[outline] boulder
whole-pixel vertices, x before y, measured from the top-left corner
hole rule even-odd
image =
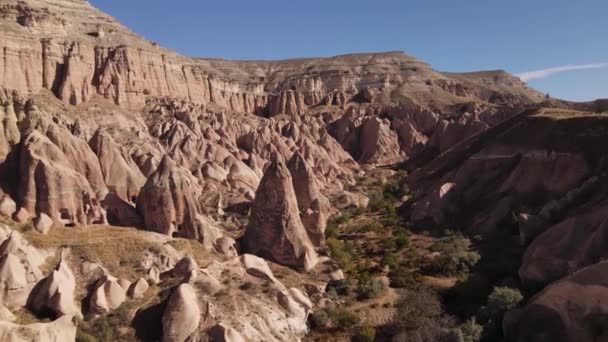
[[[239,257],[240,262],[245,269],[247,273],[255,277],[263,279],[268,280],[275,283],[280,283],[275,277],[267,262],[263,259],[253,255],[248,254],[244,254]]]
[[[156,266],[154,266],[150,268],[147,273],[146,276],[147,281],[151,284],[154,285],[158,284],[160,281],[160,272]]]
[[[15,201],[12,200],[8,195],[4,194],[3,195],[0,189],[0,216],[12,217],[15,212],[17,211],[17,207]]]
[[[171,271],[171,274],[173,277],[185,279],[194,279],[198,274],[199,269],[198,265],[195,260],[191,257],[184,257],[179,261]]]
[[[162,319],[162,331],[163,333],[162,342],[181,342],[186,341],[188,337],[196,331],[199,325],[201,311],[199,307],[196,293],[194,289],[191,285],[185,283],[178,286],[168,300]]]
[[[217,324],[209,329],[207,333],[210,342],[245,342],[246,340],[235,330],[222,324]]]
[[[214,244],[215,251],[225,256],[230,257],[234,257],[238,256],[238,252],[235,240],[229,237],[224,236],[216,240]]]
[[[120,285],[119,281],[115,278],[109,275],[105,275],[97,281],[90,299],[90,311],[95,314],[100,314],[109,312],[119,307],[126,299],[126,293],[127,289]]]
[[[13,217],[14,220],[18,223],[27,223],[30,218],[30,214],[29,213],[25,208],[21,207],[15,213]]]
[[[35,230],[44,235],[46,235],[51,229],[53,225],[53,221],[49,216],[44,213],[40,213],[34,220],[34,226]]]
[[[132,299],[137,299],[143,297],[147,290],[148,290],[149,286],[148,282],[143,278],[139,278],[136,282],[132,283],[127,293],[128,297]]]
[[[244,251],[270,259],[278,263],[307,271],[313,268],[318,261],[317,255],[300,218],[297,201],[290,173],[282,159],[277,158],[266,171],[258,189],[252,208],[248,227],[241,241]]]

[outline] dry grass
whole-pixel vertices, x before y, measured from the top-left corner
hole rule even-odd
[[[210,252],[199,242],[195,240],[177,238],[172,240],[168,241],[168,244],[177,250],[182,252],[186,255],[192,256],[197,263],[201,267],[207,267],[213,260],[226,259],[219,255],[214,255]]]
[[[86,261],[99,263],[105,267],[115,276],[130,279],[140,266],[142,252],[146,250],[161,250],[162,244],[166,238],[128,228],[119,228],[104,226],[96,226],[84,227],[79,226],[70,228],[62,227],[55,227],[45,236],[31,230],[22,231],[25,238],[35,247],[45,250],[57,250],[63,247],[70,249],[73,261],[77,263]],[[53,266],[52,260],[47,263]]]
[[[44,319],[42,320],[38,318],[30,312],[24,308],[20,308],[11,312],[13,313],[13,314],[16,318],[14,322],[13,323],[21,325],[25,325],[44,322],[48,322],[51,320],[49,319]]]
[[[87,261],[101,264],[109,270],[112,275],[121,278],[132,279],[145,270],[141,269],[141,257],[144,251],[148,250],[160,254],[163,250],[163,245],[167,244],[184,254],[192,256],[202,268],[212,261],[221,258],[205,249],[203,245],[197,241],[182,239],[174,239],[158,234],[138,230],[131,228],[124,228],[105,226],[97,226],[55,227],[46,235],[42,235],[32,229],[27,225],[16,226],[12,224],[8,224],[20,232],[34,247],[54,253],[42,268],[45,273],[51,270],[58,262],[58,252],[62,247],[69,248],[73,262],[78,263]]]

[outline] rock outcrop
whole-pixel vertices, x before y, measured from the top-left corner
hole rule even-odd
[[[583,269],[550,285],[530,300],[526,306],[508,313],[505,317],[503,325],[507,341],[530,341],[547,342],[552,341],[565,342],[574,341],[589,342],[597,340],[597,336],[602,334],[604,328],[603,319],[608,313],[607,308],[603,304],[608,298],[608,262],[602,262]]]
[[[106,223],[105,212],[99,205],[98,194],[103,197],[107,191],[105,187],[97,159],[92,152],[84,142],[77,142],[75,138],[68,138],[69,133],[63,132],[59,128],[48,131],[53,140],[37,131],[34,131],[25,137],[21,147],[19,169],[18,199],[20,206],[31,213],[45,213],[55,221],[68,224],[82,223],[80,224]]]
[[[0,321],[0,340],[7,342],[37,341],[42,342],[71,341],[75,341],[76,339],[77,327],[73,320],[73,316],[63,316],[52,322],[48,323],[37,323],[25,325],[19,325],[4,321]]]
[[[91,295],[89,307],[91,312],[95,314],[100,314],[109,312],[119,307],[126,299],[126,293],[129,287],[125,288],[119,283],[119,280],[109,275],[105,275],[97,281],[94,287],[92,295]]]
[[[7,235],[0,247],[0,303],[8,307],[17,307],[24,306],[30,293],[34,287],[43,276],[39,268],[44,264],[44,257],[16,232],[10,231],[7,227],[4,231]]]
[[[170,297],[165,309],[162,319],[163,336],[162,339],[163,342],[181,342],[186,341],[188,337],[194,333],[199,326],[201,311],[199,307],[196,293],[193,287],[186,283],[178,286]]]
[[[604,259],[606,246],[603,238],[608,232],[608,222],[605,217],[606,210],[605,206],[600,206],[565,220],[549,228],[532,242],[525,252],[519,272],[520,277],[525,284],[533,287],[542,286],[559,279],[587,266],[591,265]]]
[[[109,189],[125,202],[135,202],[140,190],[146,181],[145,177],[141,172],[129,154],[123,152],[110,135],[98,129],[89,143],[92,149],[97,155],[105,183]]]
[[[277,158],[267,170],[256,193],[256,197],[251,210],[250,221],[245,234],[242,239],[242,245],[246,252],[268,258],[278,263],[307,271],[313,268],[317,262],[317,255],[300,218],[297,200],[293,185],[293,181],[289,171],[282,159]]]
[[[82,316],[79,309],[74,302],[75,298],[76,280],[66,261],[62,259],[48,277],[40,281],[32,291],[28,299],[27,307],[39,315],[55,318],[66,315],[71,316]]]
[[[287,165],[291,174],[294,189],[303,224],[313,245],[320,246],[324,244],[324,233],[329,212],[329,202],[325,196],[321,193],[320,187],[312,170],[308,165],[300,153],[296,152]]]
[[[177,236],[184,234],[184,230],[191,230],[196,215],[200,212],[199,197],[202,195],[196,179],[188,171],[181,168],[169,157],[165,156],[155,172],[150,176],[141,190],[137,203],[137,209],[144,219],[146,229],[154,231],[171,236],[175,234]]]

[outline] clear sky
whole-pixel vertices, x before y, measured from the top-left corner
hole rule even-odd
[[[503,69],[515,74],[552,68],[559,72],[543,72],[532,74],[539,78],[529,79],[529,85],[553,96],[573,100],[588,100],[608,97],[608,0],[312,0],[300,1],[281,0],[89,0],[92,4],[117,18],[124,24],[146,38],[190,56],[236,59],[276,59],[327,56],[355,52],[401,50],[429,63],[436,69],[444,71],[470,71],[488,69]]]

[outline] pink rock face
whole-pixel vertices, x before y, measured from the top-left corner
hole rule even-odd
[[[90,142],[91,148],[97,155],[105,183],[119,198],[126,202],[134,202],[133,199],[137,198],[139,191],[144,184],[146,179],[128,153],[123,152],[110,135],[98,130],[94,135]]]
[[[403,159],[397,136],[390,128],[390,123],[376,118],[370,118],[363,122],[359,139],[359,147],[360,155],[358,161],[361,163],[367,163],[390,164]]]
[[[606,252],[606,243],[602,237],[608,232],[608,222],[606,218],[606,206],[599,206],[569,218],[549,228],[535,239],[526,250],[519,273],[520,277],[524,283],[533,286],[544,285],[576,271],[582,268],[602,260],[608,256]]]
[[[300,212],[302,221],[311,241],[316,246],[324,245],[324,233],[326,226],[326,222],[330,205],[326,197],[321,193],[319,185],[313,172],[300,153],[296,152],[287,165],[292,177],[292,181]]]
[[[72,139],[64,135],[61,139],[57,131],[51,133],[56,141],[62,141],[63,151],[48,138],[37,131],[33,131],[25,139],[20,152],[18,198],[22,207],[29,212],[44,212],[56,222],[89,224],[106,222],[104,212],[97,201],[96,192],[104,193],[105,188],[96,158],[90,159],[91,152],[86,144],[68,143]],[[90,183],[86,176],[90,176]]]
[[[550,285],[530,300],[528,304],[521,309],[514,310],[506,314],[503,325],[507,340],[548,342],[559,341],[559,342],[574,341],[589,342],[596,341],[594,328],[608,312],[604,304],[608,299],[608,262],[601,262],[592,266],[587,267]]]
[[[53,317],[59,317],[64,315],[77,316],[82,316],[79,309],[74,302],[74,294],[76,287],[76,280],[67,263],[63,259],[60,262],[47,278],[43,279],[39,285],[33,290],[28,299],[28,307],[34,312],[42,315],[49,314]]]
[[[201,195],[197,180],[187,171],[177,166],[170,157],[165,156],[156,170],[147,180],[141,191],[137,201],[137,209],[144,219],[146,229],[169,235],[180,234],[180,228],[193,224],[194,218],[200,211],[198,200]]]
[[[281,158],[277,158],[267,170],[260,184],[251,210],[250,221],[242,241],[245,252],[268,258],[278,263],[307,271],[313,268],[317,262],[317,256],[313,246],[301,221],[298,208],[298,204],[291,175]]]
[[[190,284],[185,283],[178,286],[168,300],[162,319],[163,342],[181,342],[186,341],[189,336],[195,332],[199,325],[201,313],[198,303],[196,292]]]
[[[11,148],[19,142],[21,135],[17,125],[18,119],[13,106],[13,102],[8,101],[3,104],[0,101],[0,162],[4,160]]]

